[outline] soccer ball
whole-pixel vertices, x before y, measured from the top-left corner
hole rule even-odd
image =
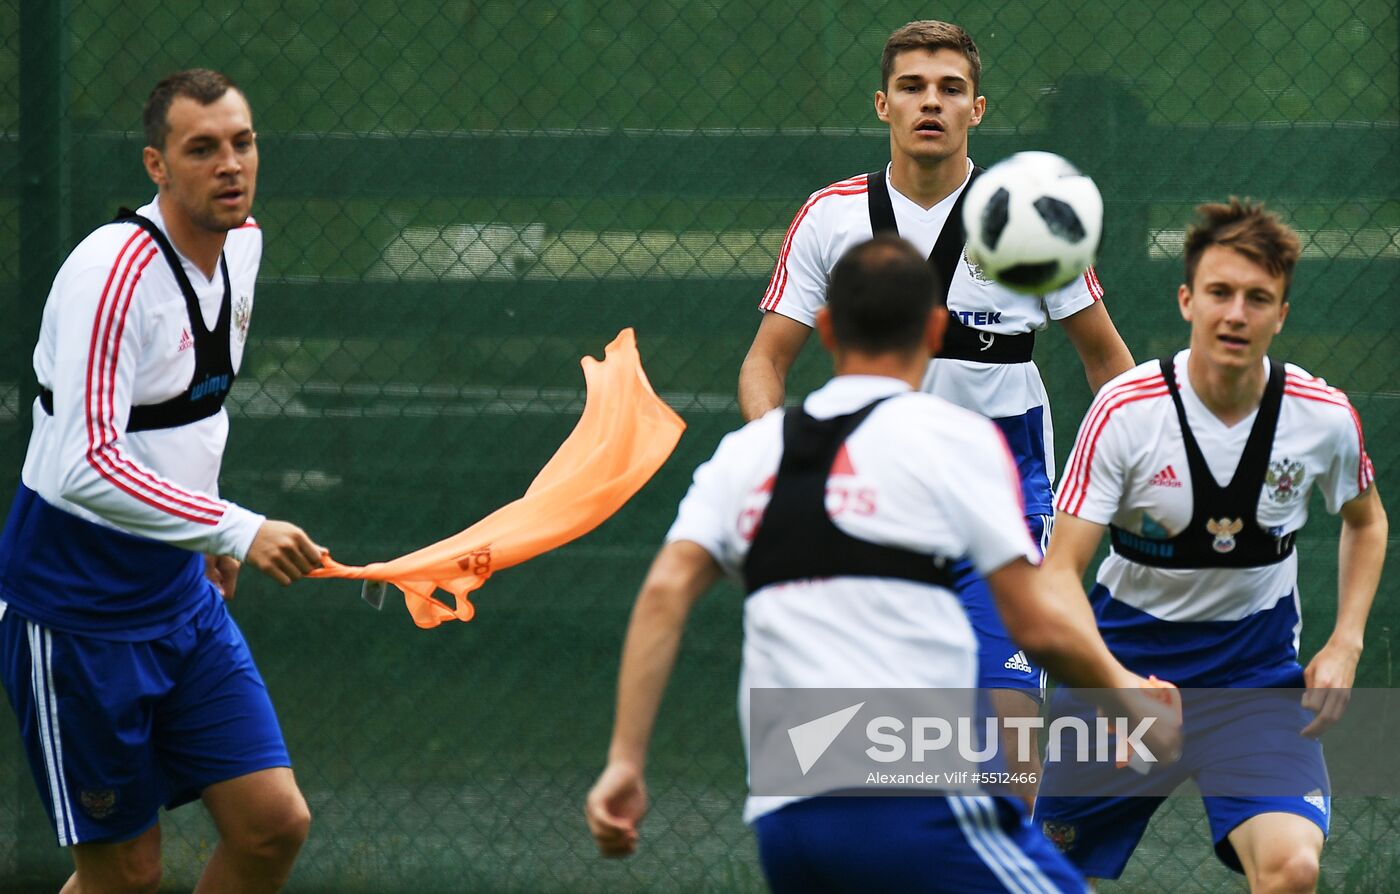
[[[1018,153],[992,166],[970,186],[963,209],[967,259],[990,278],[1017,292],[1040,295],[1061,287],[1082,274],[1094,260],[1102,235],[1103,202],[1095,183],[1063,158],[1050,152],[1030,151]]]

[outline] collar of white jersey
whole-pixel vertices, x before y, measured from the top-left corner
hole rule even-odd
[[[899,191],[894,185],[892,179],[892,162],[888,163],[885,173],[885,180],[892,202],[898,201],[904,206],[906,213],[911,213],[921,218],[947,217],[952,205],[966,188],[970,180],[974,166],[973,161],[968,157],[965,177],[961,184],[947,196],[928,209],[923,208]]]
[[[829,418],[853,412],[878,399],[914,390],[908,382],[892,377],[872,375],[842,375],[831,379],[828,383],[812,393],[804,400],[803,409],[810,415],[819,419]]]
[[[1191,415],[1212,421],[1223,429],[1238,430],[1242,425],[1245,432],[1249,431],[1252,427],[1259,410],[1259,404],[1248,414],[1233,425],[1227,426],[1209,409],[1191,384],[1188,365],[1190,352],[1189,348],[1177,352],[1173,360],[1178,389],[1184,402],[1191,411]],[[1274,360],[1266,355],[1262,360],[1264,376],[1266,383]]]

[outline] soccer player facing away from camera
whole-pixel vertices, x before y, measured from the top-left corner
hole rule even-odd
[[[1059,678],[1078,686],[1125,688],[1105,693],[1106,707],[1140,718],[1152,713],[1150,749],[1168,756],[1176,746],[1177,725],[1136,690],[1144,681],[1124,670],[1106,650],[1084,600],[1050,600],[1040,591],[1037,548],[1023,522],[1016,466],[997,427],[979,415],[917,390],[948,319],[934,273],[923,253],[891,234],[851,247],[833,268],[827,303],[814,317],[815,328],[834,357],[835,377],[797,408],[766,414],[723,439],[712,458],[700,467],[634,605],[623,651],[608,764],[588,796],[584,813],[602,853],[621,857],[634,851],[647,805],[644,772],[651,731],[691,606],[723,572],[742,578],[746,592],[739,714],[748,751],[748,708],[753,688],[973,688],[977,642],[954,585],[949,558],[966,555],[986,579],[1012,633]],[[1027,823],[1020,798],[932,794],[914,797],[748,797],[744,819],[755,826],[764,873],[774,891],[1084,891],[1084,882]],[[988,460],[968,470],[959,460],[969,455]]]
[[[1343,393],[1296,366],[1267,356],[1289,313],[1288,292],[1300,245],[1296,234],[1260,205],[1235,200],[1201,206],[1185,241],[1185,282],[1178,289],[1179,312],[1190,325],[1189,348],[1118,377],[1100,392],[1082,425],[1057,502],[1058,516],[1044,568],[1050,588],[1077,600],[1083,575],[1107,527],[1115,549],[1100,566],[1090,598],[1109,648],[1134,673],[1158,675],[1183,687],[1304,688],[1303,705],[1317,713],[1302,733],[1314,737],[1340,717],[1353,683],[1365,626],[1382,568],[1388,528],[1358,416]],[[1271,754],[1316,789],[1300,797],[1205,797],[1215,852],[1226,865],[1245,874],[1253,891],[1313,891],[1329,819],[1330,798],[1320,745],[1295,733],[1283,739],[1296,754]],[[1161,798],[1083,798],[1042,796],[1036,807],[1036,821],[1090,877],[1118,878]],[[1298,663],[1299,600],[1294,539],[1307,520],[1309,491],[1316,487],[1329,511],[1341,515],[1337,616],[1331,637],[1305,668]],[[1208,774],[1254,773],[1258,767],[1222,765],[1227,749],[1195,748],[1171,771],[1196,776],[1208,793]],[[1043,785],[1060,792],[1061,773],[1082,770],[1051,762]]]
[[[786,374],[812,331],[816,313],[826,300],[828,272],[846,249],[878,232],[896,231],[934,262],[946,290],[950,322],[942,351],[922,375],[921,389],[992,419],[1006,436],[1020,473],[1027,525],[1043,550],[1053,511],[1053,430],[1045,388],[1031,354],[1036,332],[1057,319],[1077,352],[1092,391],[1134,365],[1102,302],[1103,291],[1093,270],[1069,285],[1042,297],[1020,295],[986,278],[965,256],[960,203],[971,180],[982,172],[968,157],[968,136],[987,112],[987,98],[979,94],[982,61],[970,35],[957,25],[936,21],[915,21],[890,35],[881,60],[881,85],[874,98],[876,116],[890,127],[890,164],[875,173],[854,176],[814,192],[794,217],[761,305],[764,315],[740,372],[738,395],[743,418],[750,421],[784,402]],[[964,563],[959,588],[979,639],[980,686],[992,689],[995,705],[1002,715],[1035,716],[1043,691],[1043,675],[1006,633],[984,583]],[[959,461],[966,467],[991,460],[974,454]],[[1034,785],[1021,792],[1030,799]]]
[[[298,526],[262,517],[216,495],[229,418],[222,406],[243,355],[262,240],[251,214],[259,157],[249,106],[241,89],[216,71],[189,70],[161,80],[146,102],[144,167],[159,191],[151,203],[95,230],[76,247],[59,270],[45,307],[33,365],[41,391],[19,489],[0,537],[0,671],[39,791],[60,844],[69,848],[76,867],[63,892],[148,892],[159,888],[161,870],[159,810],[200,798],[214,819],[220,837],[196,891],[267,892],[282,887],[308,831],[309,819],[265,685],[224,602],[234,594],[241,561],[287,585],[321,562],[322,550]]]

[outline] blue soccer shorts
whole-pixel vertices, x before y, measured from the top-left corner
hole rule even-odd
[[[1046,683],[1044,671],[1013,643],[1002,622],[990,590],[985,581],[965,559],[954,566],[957,590],[978,641],[978,687],[985,689],[1008,689],[1024,691],[1038,702],[1043,701]],[[1026,522],[1031,534],[1043,553],[1048,542],[1053,517],[1045,515],[1026,516]]]
[[[61,846],[130,840],[155,825],[160,806],[171,808],[198,798],[205,786],[290,762],[271,702],[242,635],[220,598],[215,596],[175,632],[153,641],[127,642],[98,639],[51,630],[7,610],[0,618],[0,676],[17,716],[32,774]]]
[[[899,891],[909,894],[1052,894],[1088,891],[1083,877],[1027,822],[1022,806],[1009,798],[985,796],[914,796],[860,797],[826,796],[797,801],[758,818],[754,824],[763,871],[774,894],[821,894],[825,892]]]
[[[1223,699],[1208,690],[1206,709],[1194,712],[1187,692],[1184,752],[1176,764],[1154,767],[1146,776],[1102,762],[1046,761],[1033,824],[1089,878],[1119,879],[1155,811],[1165,799],[1162,794],[1193,778],[1202,793],[1215,854],[1228,869],[1244,872],[1227,835],[1247,820],[1265,813],[1291,813],[1315,823],[1327,837],[1331,806],[1330,787],[1321,744],[1298,734],[1310,716],[1298,705],[1292,717],[1274,707],[1251,713],[1248,699]],[[1063,692],[1059,689],[1052,701],[1052,717],[1061,714]],[[1065,754],[1073,754],[1074,743],[1066,738]],[[1103,796],[1082,796],[1100,790]]]

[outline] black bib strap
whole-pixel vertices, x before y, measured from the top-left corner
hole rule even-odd
[[[869,542],[844,533],[832,521],[826,509],[827,482],[839,449],[848,437],[884,399],[882,398],[851,414],[819,421],[797,408],[787,410],[784,419],[783,455],[768,504],[744,562],[743,573],[747,595],[776,583],[826,577],[869,577],[903,579],[925,584],[953,588],[953,580],[945,557]]]
[[[1032,360],[1035,333],[1001,334],[968,326],[950,308],[948,325],[938,359],[950,359],[991,363],[1024,363]],[[954,276],[965,248],[966,235],[962,219],[962,211],[967,194],[973,182],[985,171],[974,165],[967,184],[957,198],[929,256],[929,260],[942,287],[946,302]],[[883,168],[867,176],[868,211],[873,234],[890,233],[899,235],[885,173]]]
[[[1257,517],[1258,499],[1265,482],[1282,403],[1286,364],[1271,360],[1269,378],[1241,457],[1229,483],[1223,487],[1216,482],[1187,420],[1172,356],[1160,360],[1160,367],[1176,410],[1191,477],[1193,507],[1191,521],[1177,536],[1156,541],[1110,525],[1110,535],[1115,553],[1140,564],[1170,568],[1257,567],[1280,562],[1294,550],[1296,532],[1280,535],[1261,529]]]
[[[113,222],[135,224],[145,230],[160,249],[179,287],[185,302],[194,351],[195,369],[190,384],[183,393],[158,404],[131,406],[126,431],[131,432],[179,427],[215,415],[222,407],[235,378],[230,349],[232,312],[231,285],[226,259],[221,252],[219,263],[223,284],[223,295],[218,318],[212,331],[206,328],[198,297],[173,246],[167,237],[153,221],[123,206]],[[53,394],[48,388],[40,388],[40,403],[46,413],[53,415]]]

